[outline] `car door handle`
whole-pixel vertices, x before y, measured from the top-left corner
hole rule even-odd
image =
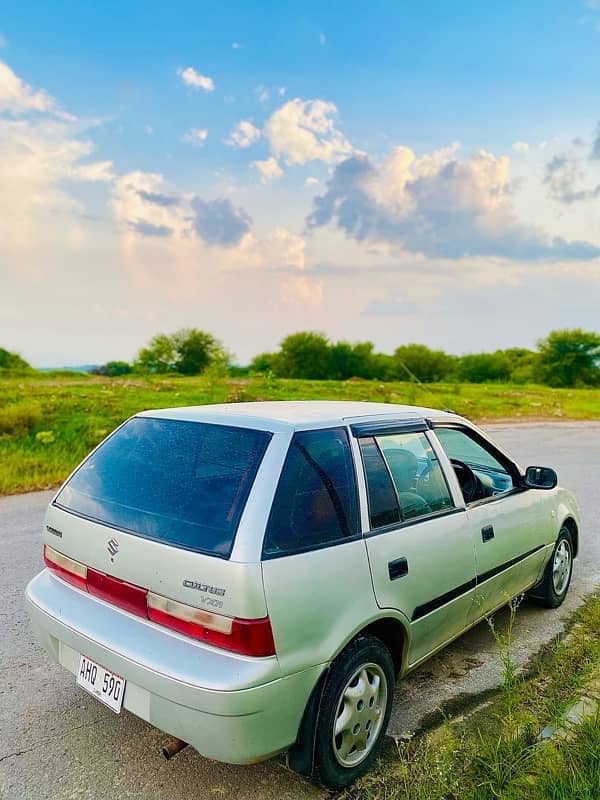
[[[482,541],[485,542],[492,540],[495,536],[493,526],[489,525],[481,528]]]
[[[388,564],[388,572],[390,580],[395,580],[404,576],[408,574],[408,562],[405,556],[391,561]]]

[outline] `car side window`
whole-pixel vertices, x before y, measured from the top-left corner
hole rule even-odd
[[[355,535],[359,532],[358,506],[354,467],[347,432],[342,428],[300,432],[295,434],[289,449],[276,492],[264,539],[263,554],[271,556],[300,551],[329,544],[337,543]]]
[[[439,463],[424,433],[415,432],[405,434],[383,435],[361,440],[360,444],[366,476],[371,527],[375,528],[420,517],[454,508],[449,490]]]
[[[494,448],[484,442],[477,439],[465,429],[450,427],[436,427],[435,432],[441,444],[453,465],[467,503],[504,493],[513,489],[514,481],[507,465],[500,460],[494,452]],[[468,484],[469,476],[462,465],[466,466],[475,476],[477,483],[476,487],[470,493]]]

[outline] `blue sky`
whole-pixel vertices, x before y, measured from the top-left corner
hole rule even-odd
[[[600,142],[597,150],[600,0],[530,2],[350,2],[92,3],[7,1],[0,22],[0,230],[0,342],[40,365],[132,357],[152,334],[192,325],[212,331],[244,362],[259,350],[273,349],[284,335],[298,329],[318,329],[337,339],[372,339],[382,351],[412,340],[461,352],[515,345],[531,346],[553,327],[597,327],[600,292]]]

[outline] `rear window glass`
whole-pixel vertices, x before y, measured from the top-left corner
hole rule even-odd
[[[61,507],[105,524],[183,548],[227,557],[231,551],[238,524],[259,466],[271,437],[268,432],[211,424],[140,417],[131,419],[94,452],[76,472],[58,495],[56,502]]]

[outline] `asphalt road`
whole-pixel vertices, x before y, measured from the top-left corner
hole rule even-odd
[[[42,567],[40,536],[42,516],[51,493],[33,493],[0,500],[0,798],[30,800],[79,798],[134,797],[146,800],[180,800],[194,796],[262,800],[269,798],[321,798],[325,795],[273,761],[250,767],[236,767],[208,761],[189,748],[167,763],[157,751],[165,735],[126,712],[119,717],[77,688],[71,675],[49,661],[31,634],[24,614],[22,597],[26,582]],[[595,506],[597,495],[597,463],[600,450],[600,424],[558,423],[487,427],[494,437],[524,466],[531,463],[556,466],[562,484],[576,491],[582,511],[581,553],[576,565],[569,597],[561,609],[552,612],[526,604],[520,606],[515,634],[514,658],[522,665],[563,628],[565,619],[587,593],[600,583],[600,519]],[[491,633],[482,623],[397,685],[390,734],[405,735],[428,723],[440,707],[466,706],[497,685],[500,671]]]

